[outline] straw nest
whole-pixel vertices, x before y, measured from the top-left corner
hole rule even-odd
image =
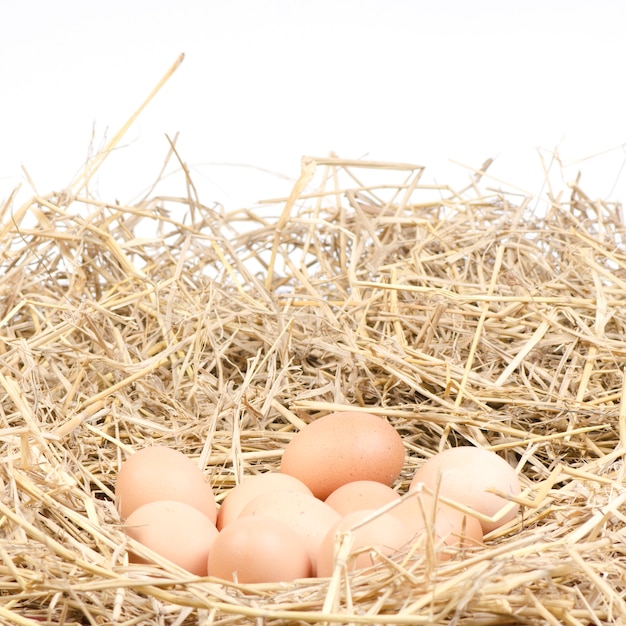
[[[227,211],[201,204],[189,179],[187,197],[151,197],[130,207],[97,200],[87,193],[88,175],[73,191],[34,198],[21,207],[5,204],[0,221],[0,622],[14,624],[573,624],[626,624],[626,517],[623,460],[626,442],[626,404],[622,403],[626,362],[626,232],[617,207],[588,199],[575,182],[565,192],[548,189],[543,203],[525,194],[491,190],[481,169],[463,191],[420,185],[420,166],[329,159],[303,159],[302,175],[290,196],[251,210]],[[426,556],[408,564],[399,557],[371,571],[278,585],[238,585],[194,577],[164,561],[152,566],[128,564],[126,538],[112,497],[116,474],[127,454],[151,443],[174,447],[195,460],[211,481],[219,499],[245,475],[278,468],[283,447],[304,424],[329,411],[355,406],[387,417],[404,439],[408,459],[397,486],[402,492],[423,460],[442,448],[470,443],[496,451],[518,470],[523,486],[519,519],[487,537],[485,548],[436,565]]]

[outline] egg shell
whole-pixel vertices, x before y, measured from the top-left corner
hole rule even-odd
[[[521,488],[518,476],[509,463],[492,451],[470,446],[463,446],[444,450],[436,454],[419,467],[412,478],[410,489],[414,489],[420,482],[442,496],[471,508],[489,517],[493,517],[509,504],[509,500],[488,491],[492,489],[509,496],[516,496],[520,494]],[[516,517],[520,506],[516,504],[498,520],[492,522],[481,520],[484,535]]]
[[[194,574],[201,576],[207,576],[207,559],[213,544],[218,535],[217,529],[207,516],[194,507],[180,501],[154,501],[141,506],[130,514],[126,520],[125,531],[127,535],[174,563]],[[136,563],[147,563],[151,561],[129,551],[129,561]]]
[[[364,480],[360,481],[354,481],[341,486],[335,490],[324,501],[342,515],[345,515],[353,511],[368,509],[377,509],[386,505],[400,500],[401,496],[389,486],[379,482],[373,481]]]
[[[410,528],[414,536],[413,545],[419,553],[423,554],[427,551],[441,561],[446,561],[460,552],[482,546],[483,538],[483,533],[481,525],[478,519],[450,506],[446,505],[425,492],[417,492],[413,497],[405,497],[399,505],[390,509],[390,513],[396,516]]]
[[[208,517],[211,522],[215,523],[217,515],[217,506],[212,488],[197,465],[189,458],[179,451],[165,446],[151,446],[139,450],[130,456],[122,465],[118,474],[115,486],[115,493],[118,509],[122,518],[126,519],[135,510],[148,503],[163,500],[176,500],[195,507]]]
[[[220,530],[239,516],[241,512],[248,502],[259,495],[273,491],[282,491],[287,490],[299,492],[312,496],[312,492],[304,483],[289,475],[278,472],[265,472],[265,473],[247,476],[239,484],[228,491],[219,509],[217,516],[217,528]]]
[[[295,531],[302,540],[308,551],[313,565],[313,575],[315,575],[315,565],[320,546],[328,530],[341,519],[341,515],[324,502],[308,494],[290,491],[275,491],[259,495],[248,503],[241,512],[240,517],[264,515],[272,518],[285,524]]]
[[[235,519],[220,532],[213,545],[208,557],[208,572],[210,576],[245,584],[281,582],[290,582],[299,578],[308,578],[311,574],[311,562],[308,551],[299,535],[287,525],[271,517],[263,515],[240,517]]]
[[[355,411],[330,413],[313,421],[297,433],[287,445],[281,460],[281,472],[294,476],[307,485],[316,497],[324,500],[337,488],[347,483],[359,480],[372,480],[391,486],[398,477],[404,463],[405,454],[402,439],[390,423],[377,415]]]
[[[331,576],[335,565],[335,552],[340,533],[350,531],[353,536],[353,542],[347,556],[346,565],[348,571],[374,566],[377,561],[372,551],[377,551],[387,556],[391,556],[410,542],[413,537],[411,530],[396,517],[388,513],[376,517],[362,526],[357,526],[376,511],[366,510],[354,511],[342,517],[329,531],[324,538],[319,550],[316,566],[316,572],[319,577],[326,577]],[[364,548],[372,548],[370,551]]]

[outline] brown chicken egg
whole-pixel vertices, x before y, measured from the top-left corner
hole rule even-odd
[[[433,492],[437,490],[439,495],[466,506],[486,516],[494,517],[494,521],[480,520],[485,534],[497,528],[516,517],[519,506],[510,502],[506,497],[519,495],[521,491],[519,479],[514,469],[502,458],[492,451],[471,446],[464,446],[447,449],[434,455],[418,468],[414,475],[410,486],[411,490],[421,482]],[[491,491],[496,491],[504,495],[498,495]]]
[[[240,517],[262,515],[270,517],[285,524],[295,531],[302,540],[308,551],[313,565],[313,575],[315,575],[315,564],[321,543],[331,526],[341,519],[341,515],[325,503],[311,495],[290,491],[275,491],[259,495],[248,503],[241,512]]]
[[[151,446],[139,450],[133,454],[122,464],[117,477],[115,488],[118,509],[122,518],[127,518],[133,511],[147,503],[163,500],[176,500],[194,507],[207,516],[211,522],[215,523],[217,515],[217,507],[212,488],[197,465],[189,458],[179,451],[165,446]]]
[[[210,576],[245,584],[256,583],[287,582],[311,576],[311,562],[308,551],[299,535],[286,524],[271,517],[263,515],[256,515],[236,518],[221,531],[214,542],[208,557],[208,572]]]
[[[311,490],[303,483],[292,476],[278,472],[265,472],[265,473],[246,476],[239,484],[228,491],[219,509],[217,516],[217,528],[220,530],[238,517],[248,502],[261,494],[273,491],[294,491],[313,496]]]
[[[201,576],[207,576],[207,559],[218,532],[214,525],[207,516],[193,506],[177,501],[154,501],[135,509],[126,520],[125,531],[127,535],[174,563],[194,574]],[[129,560],[135,563],[146,563],[150,561],[130,551]]]
[[[324,501],[342,515],[358,510],[369,509],[377,509],[392,502],[399,501],[401,496],[390,487],[380,482],[363,480],[365,481],[354,481],[341,486],[334,491]]]
[[[377,562],[376,553],[390,556],[407,545],[411,541],[413,534],[409,528],[398,518],[388,513],[380,515],[363,524],[362,523],[374,514],[375,510],[352,511],[343,517],[330,529],[324,538],[318,553],[316,572],[319,577],[326,577],[331,576],[335,565],[335,554],[339,533],[350,531],[353,536],[353,543],[346,557],[346,566],[349,571],[374,566]]]
[[[287,445],[281,460],[281,472],[296,477],[308,486],[316,497],[323,500],[341,485],[358,480],[372,480],[391,486],[398,477],[404,463],[405,454],[402,439],[390,423],[381,417],[368,413],[355,411],[331,413],[315,420],[298,432]]]

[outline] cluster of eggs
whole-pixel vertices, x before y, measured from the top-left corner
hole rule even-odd
[[[147,563],[160,556],[199,576],[210,576],[239,583],[286,582],[302,578],[331,576],[337,562],[351,570],[371,566],[401,550],[410,557],[428,550],[442,561],[465,548],[482,545],[484,534],[515,518],[519,507],[513,500],[520,492],[520,484],[514,469],[496,453],[475,447],[450,448],[429,458],[414,474],[407,494],[400,495],[393,487],[404,466],[405,452],[401,437],[388,421],[366,412],[338,412],[317,419],[296,434],[284,450],[279,471],[250,475],[227,493],[218,509],[213,490],[200,469],[184,453],[162,446],[147,447],[131,455],[120,468],[115,487],[117,503],[127,535],[149,550],[136,546],[128,552],[131,562]]]

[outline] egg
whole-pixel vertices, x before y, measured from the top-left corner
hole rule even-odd
[[[315,564],[321,543],[330,528],[341,519],[341,515],[324,502],[308,494],[290,491],[275,491],[259,495],[248,503],[241,512],[240,517],[261,515],[270,517],[285,524],[295,531],[302,540],[308,551],[313,565],[313,572],[315,576]]]
[[[244,584],[258,583],[289,582],[299,578],[305,578],[311,576],[311,562],[308,551],[299,535],[286,524],[268,516],[262,515],[238,517],[221,530],[213,545],[208,557],[207,567],[209,575],[215,577]]]
[[[340,532],[351,532],[353,537],[353,543],[347,555],[346,566],[349,572],[377,564],[376,552],[389,557],[405,546],[412,540],[413,534],[409,528],[396,517],[388,513],[375,517],[363,525],[359,525],[376,511],[371,509],[354,511],[342,517],[328,532],[323,540],[318,553],[316,568],[317,575],[321,577],[331,576],[335,565],[335,552]]]
[[[377,415],[355,411],[331,413],[315,420],[296,433],[285,448],[281,461],[280,472],[296,477],[309,487],[317,498],[324,500],[337,488],[347,483],[359,480],[372,480],[391,486],[398,477],[404,463],[405,454],[402,439],[390,423]]]
[[[324,501],[342,515],[358,510],[367,509],[377,509],[392,502],[400,501],[401,496],[389,486],[379,482],[363,480],[364,481],[354,481],[341,486],[334,491]]]
[[[148,503],[163,500],[174,500],[185,503],[198,509],[214,524],[217,516],[217,506],[212,488],[197,465],[189,458],[179,451],[165,446],[151,446],[139,450],[133,454],[121,465],[115,485],[115,493],[118,509],[122,518],[126,519],[133,511]]]
[[[213,544],[218,535],[217,529],[207,516],[193,506],[177,501],[154,501],[137,508],[128,516],[124,529],[127,535],[174,563],[194,574],[201,576],[207,576],[207,560]],[[135,563],[146,563],[150,561],[130,551],[129,560]]]
[[[519,508],[518,504],[511,504],[507,497],[520,495],[521,489],[519,479],[514,469],[502,458],[492,451],[476,447],[466,446],[447,449],[434,455],[418,468],[412,479],[410,489],[414,489],[420,482],[433,491],[438,490],[439,495],[459,503],[492,518],[506,507],[510,507],[494,521],[480,521],[485,534],[497,528],[516,517]],[[504,497],[491,492],[490,489],[502,493]]]
[[[478,519],[443,503],[425,492],[418,492],[411,497],[405,497],[399,505],[390,509],[389,513],[396,516],[410,528],[414,537],[413,545],[418,555],[422,555],[426,552],[435,556],[438,561],[446,561],[461,551],[477,548],[483,544],[483,533],[481,525]]]
[[[239,484],[228,491],[219,509],[217,516],[217,529],[221,529],[239,516],[242,510],[248,502],[257,496],[268,492],[289,490],[311,495],[311,490],[299,480],[289,475],[278,472],[265,472],[265,473],[247,476]]]

